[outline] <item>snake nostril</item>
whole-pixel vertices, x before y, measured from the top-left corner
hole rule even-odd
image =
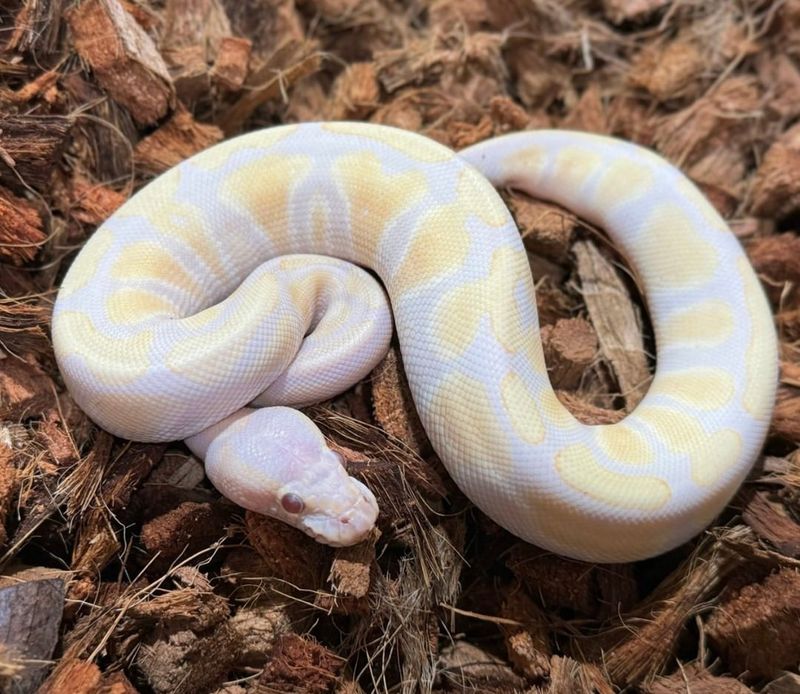
[[[343,517],[339,519],[342,524],[349,524],[349,521],[350,519],[346,517]]]

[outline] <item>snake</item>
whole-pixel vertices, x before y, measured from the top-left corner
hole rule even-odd
[[[647,148],[607,136],[560,130],[533,130],[499,135],[457,152],[425,136],[384,125],[353,122],[318,122],[273,126],[228,139],[192,156],[149,182],[107,219],[86,241],[64,275],[52,314],[52,341],[65,386],[90,419],[116,436],[143,442],[183,441],[204,461],[208,479],[223,495],[246,509],[276,518],[335,548],[361,542],[375,527],[379,509],[373,492],[345,471],[341,457],[299,407],[332,397],[361,380],[384,358],[395,333],[413,401],[431,444],[457,486],[487,516],[521,540],[573,559],[597,562],[635,561],[665,553],[703,532],[732,498],[761,452],[775,401],[778,371],[777,337],[766,293],[736,236],[698,188],[681,171]],[[580,422],[562,404],[548,378],[528,254],[499,188],[513,188],[565,207],[605,232],[636,272],[652,323],[657,354],[652,382],[642,400],[616,424],[592,425]]]

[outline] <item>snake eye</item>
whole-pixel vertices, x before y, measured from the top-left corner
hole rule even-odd
[[[281,507],[288,513],[297,514],[303,511],[304,507],[303,499],[299,495],[292,493],[285,493],[281,499]]]

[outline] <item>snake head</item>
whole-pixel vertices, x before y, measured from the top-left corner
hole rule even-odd
[[[245,409],[188,439],[187,443],[194,452],[205,460],[206,474],[220,492],[244,508],[276,518],[297,528],[321,543],[336,547],[353,545],[364,539],[374,527],[378,512],[377,500],[364,484],[348,475],[338,454],[328,448],[321,432],[304,414],[286,407],[269,407],[255,410]]]

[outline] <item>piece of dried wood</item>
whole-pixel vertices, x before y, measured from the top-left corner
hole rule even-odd
[[[117,0],[88,0],[70,8],[66,15],[71,28],[75,47],[81,57],[91,68],[95,78],[113,100],[126,108],[138,123],[151,124],[163,117],[175,104],[175,91],[166,65],[151,38]]]
[[[310,639],[289,633],[281,636],[273,649],[267,665],[253,690],[254,694],[270,694],[277,691],[284,692],[303,692],[303,694],[326,694],[332,690],[346,662],[327,648]]]
[[[33,259],[39,248],[47,238],[43,228],[43,222],[37,208],[24,198],[15,195],[8,190],[0,187],[0,259],[4,259],[16,265],[21,265]]]
[[[0,642],[15,658],[25,661],[24,670],[16,675],[12,691],[33,691],[44,678],[49,668],[48,664],[57,643],[64,605],[65,574],[51,569],[31,568],[4,574],[0,587]]]
[[[551,326],[546,324],[540,331],[549,378],[554,388],[569,390],[577,387],[585,370],[592,364],[596,357],[598,348],[598,338],[591,324],[582,318],[561,319]]]
[[[237,37],[229,36],[223,38],[220,43],[216,58],[210,73],[212,81],[231,92],[238,91],[243,85],[247,76],[249,63],[253,43],[248,39]]]
[[[728,596],[715,606],[706,623],[706,633],[713,648],[722,655],[728,668],[735,674],[747,672],[753,677],[777,677],[783,670],[796,667],[800,656],[797,634],[797,629],[800,622],[800,574],[795,569],[784,568],[766,578],[763,582],[748,584],[736,593]]]
[[[55,163],[59,159],[66,144],[68,135],[74,121],[71,117],[55,115],[11,115],[0,110],[0,182],[15,189],[19,188],[21,182],[38,190],[46,190],[50,184],[55,168]]]
[[[185,108],[179,107],[171,118],[155,131],[138,142],[134,151],[135,163],[145,172],[158,174],[178,164],[185,159],[207,148],[223,139],[223,132],[216,126],[198,123]]]
[[[529,252],[543,256],[557,263],[563,263],[567,258],[577,226],[577,218],[560,207],[553,204],[534,200],[521,193],[511,193],[509,200],[509,207],[519,227],[524,244]]]
[[[576,242],[573,248],[577,261],[577,270],[581,285],[581,290],[590,317],[597,334],[601,352],[612,368],[624,400],[626,412],[633,410],[647,392],[651,378],[644,347],[640,318],[625,286],[610,263],[590,241]]]

